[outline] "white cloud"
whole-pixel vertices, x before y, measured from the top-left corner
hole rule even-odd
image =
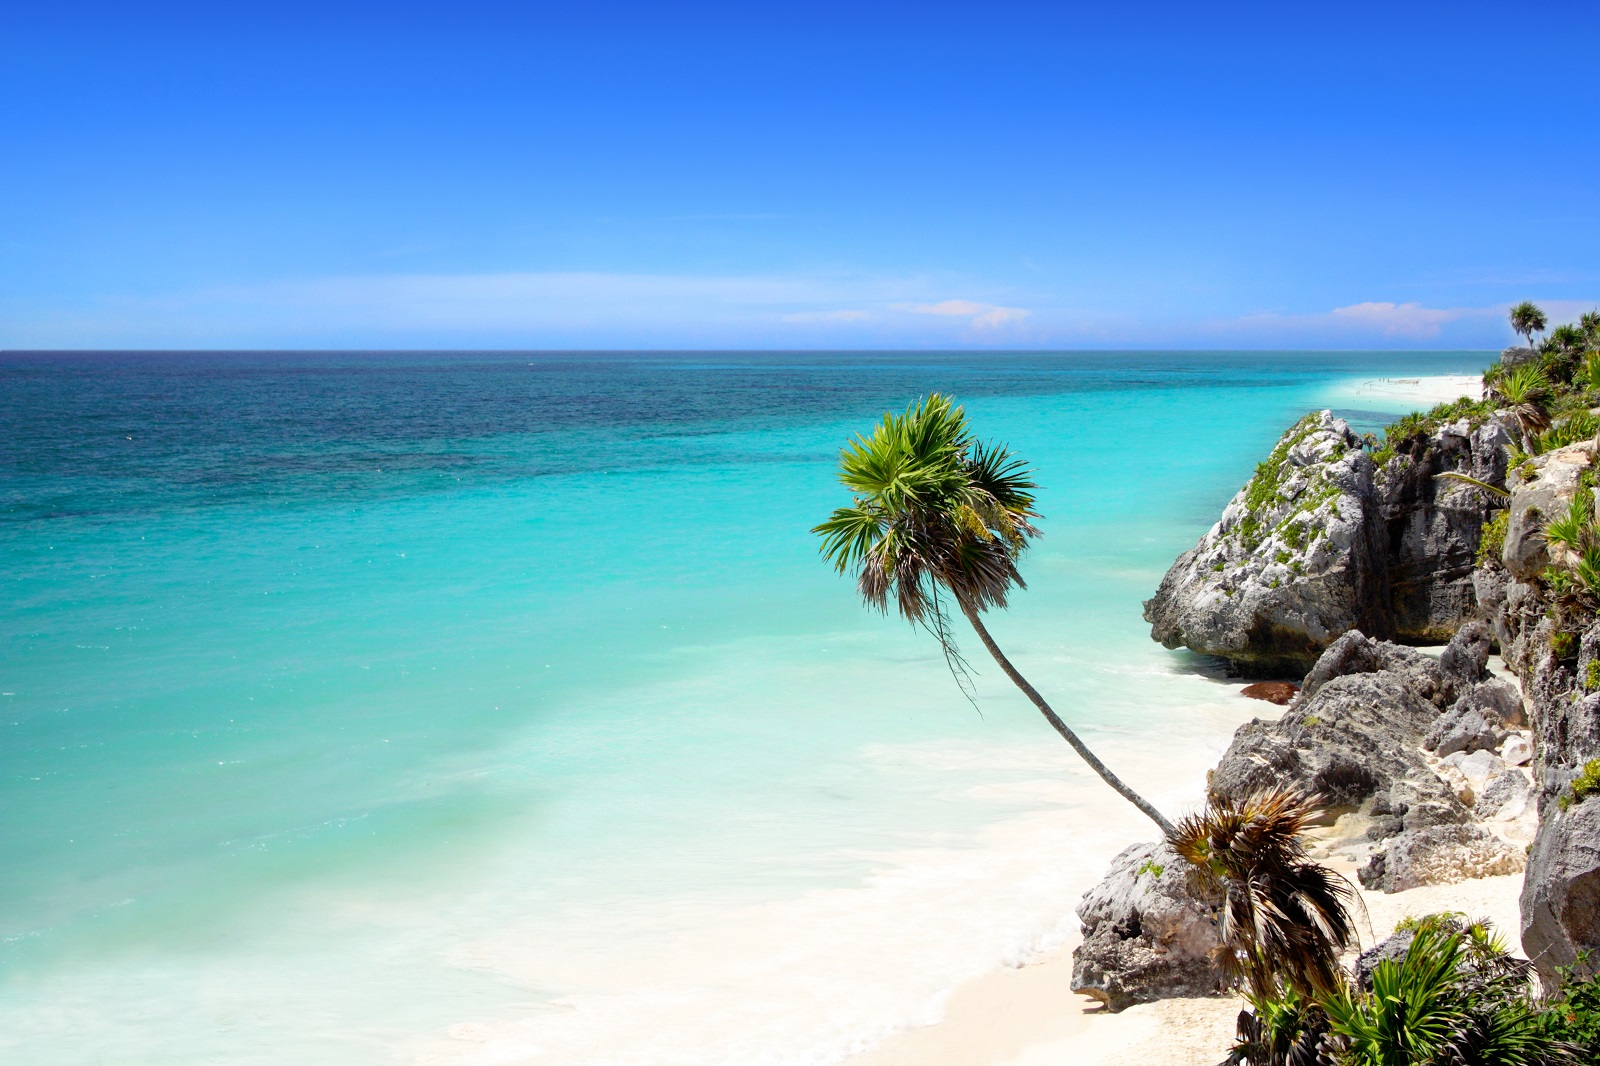
[[[1000,306],[963,299],[948,299],[932,303],[910,303],[894,305],[893,309],[923,315],[966,317],[975,329],[994,329],[1019,322],[1031,313],[1026,309]]]
[[[1333,309],[1329,314],[1336,319],[1343,319],[1381,330],[1386,335],[1429,338],[1438,336],[1444,326],[1465,317],[1482,314],[1481,309],[1457,308],[1442,309],[1425,307],[1417,303],[1365,302]]]

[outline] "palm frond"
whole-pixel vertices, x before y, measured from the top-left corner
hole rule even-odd
[[[1454,471],[1448,471],[1436,475],[1436,479],[1447,480],[1467,485],[1482,490],[1500,499],[1509,499],[1511,494],[1504,487],[1498,486],[1463,473]]]
[[[1303,838],[1308,821],[1318,809],[1314,800],[1293,790],[1270,787],[1243,798],[1213,797],[1206,809],[1181,821],[1171,839],[1172,846],[1191,864],[1191,885],[1201,897],[1221,900],[1219,966],[1231,980],[1245,984],[1255,996],[1270,997],[1287,987],[1309,996],[1341,985],[1340,956],[1356,935],[1348,907],[1355,894],[1346,881],[1308,857]]]

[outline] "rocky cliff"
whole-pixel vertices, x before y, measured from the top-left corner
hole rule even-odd
[[[1330,847],[1359,862],[1362,884],[1387,891],[1525,869],[1521,944],[1550,988],[1568,965],[1600,965],[1600,529],[1595,440],[1563,444],[1590,432],[1599,413],[1567,402],[1565,422],[1590,427],[1537,443],[1542,454],[1507,465],[1514,446],[1503,415],[1464,400],[1402,421],[1371,451],[1328,411],[1309,415],[1290,429],[1200,542],[1177,560],[1144,610],[1156,640],[1227,659],[1239,673],[1305,677],[1300,691],[1281,718],[1243,725],[1207,783],[1212,794],[1239,796],[1262,784],[1293,784],[1327,799]],[[1155,844],[1129,850],[1079,910],[1086,929],[1075,982],[1113,1007],[1167,995],[1191,995],[1207,981],[1192,955],[1211,936],[1213,912],[1165,874],[1139,885],[1134,855],[1148,862]],[[1521,688],[1489,673],[1486,661],[1497,646]],[[1509,497],[1439,475],[1452,472],[1509,489]],[[1403,644],[1450,642],[1437,660]],[[1505,367],[1539,358],[1540,352],[1507,350]]]
[[[1473,577],[1482,528],[1496,506],[1490,493],[1439,479],[1440,473],[1456,471],[1493,484],[1504,480],[1508,434],[1496,418],[1445,421],[1393,442],[1373,460],[1345,422],[1325,411],[1308,415],[1289,430],[1199,543],[1175,562],[1144,609],[1153,637],[1172,649],[1181,646],[1227,659],[1240,674],[1297,677],[1340,635],[1354,628],[1379,638],[1441,643],[1479,610]]]
[[[1512,473],[1506,537],[1498,566],[1490,565],[1498,580],[1493,619],[1507,665],[1521,676],[1533,723],[1533,760],[1539,828],[1530,852],[1521,903],[1523,947],[1547,981],[1557,978],[1557,967],[1573,965],[1583,951],[1600,951],[1600,795],[1573,787],[1600,752],[1600,628],[1591,591],[1570,585],[1552,565],[1565,549],[1543,536],[1544,526],[1568,512],[1574,498],[1594,497],[1595,474],[1593,441],[1557,449],[1526,462]]]

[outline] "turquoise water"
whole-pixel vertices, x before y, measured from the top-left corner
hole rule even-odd
[[[864,609],[818,559],[807,529],[843,498],[830,473],[839,443],[888,408],[936,388],[956,393],[985,434],[1005,439],[1038,468],[1045,535],[1023,565],[1031,588],[991,627],[1022,668],[1116,769],[1172,812],[1196,798],[1200,776],[1250,709],[1207,665],[1152,645],[1138,611],[1174,555],[1194,542],[1286,424],[1366,378],[1475,372],[1483,353],[520,355],[34,355],[0,354],[0,729],[0,846],[0,1046],[19,1062],[825,1062],[935,1012],[954,982],[1067,936],[1072,902],[1114,851],[1147,830],[981,661],[977,711],[963,699],[926,638]],[[1400,411],[1348,411],[1367,430]]]

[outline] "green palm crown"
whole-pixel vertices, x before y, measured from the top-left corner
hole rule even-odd
[[[1011,586],[1026,587],[1015,563],[1018,557],[1036,535],[1032,472],[1003,446],[978,442],[971,433],[964,410],[946,397],[935,393],[912,405],[902,414],[887,413],[869,436],[858,436],[841,451],[839,480],[855,495],[853,505],[839,508],[813,531],[823,538],[822,552],[840,573],[858,570],[858,588],[865,602],[885,612],[892,596],[902,617],[921,624],[938,614],[937,589],[946,587],[964,609],[1004,608]]]

